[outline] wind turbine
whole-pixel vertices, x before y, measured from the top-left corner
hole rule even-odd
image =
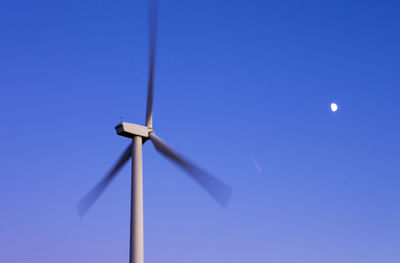
[[[208,192],[215,201],[223,207],[226,207],[232,192],[231,188],[218,179],[193,164],[177,153],[160,138],[155,133],[152,127],[152,118],[154,75],[156,42],[157,20],[157,0],[149,0],[149,47],[150,51],[149,62],[149,72],[146,122],[145,126],[123,122],[119,124],[115,127],[117,134],[131,139],[132,141],[112,168],[100,181],[78,204],[78,211],[81,218],[99,197],[110,183],[116,176],[118,171],[132,158],[131,204],[130,235],[130,263],[144,263],[143,233],[143,190],[142,157],[142,146],[148,139],[152,142],[156,150],[187,172],[202,188]]]

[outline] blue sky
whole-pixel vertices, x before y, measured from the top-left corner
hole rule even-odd
[[[221,209],[180,170],[159,155],[148,142],[144,147],[145,262],[200,262],[351,263],[400,262],[399,166],[400,120],[399,116],[400,4],[395,1],[213,1],[160,0],[158,41],[153,122],[156,133],[178,151],[230,184],[235,191],[228,210]],[[0,2],[0,115],[2,123],[0,127],[0,262],[128,262],[130,177],[127,166],[84,219],[80,220],[76,211],[76,203],[107,171],[128,143],[127,139],[115,135],[114,127],[120,120],[144,124],[147,71],[147,2],[143,0],[97,1],[44,1],[15,0]],[[254,157],[263,171],[260,175],[249,156]],[[336,113],[330,111],[331,101],[340,105]]]

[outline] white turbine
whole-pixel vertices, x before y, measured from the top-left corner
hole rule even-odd
[[[80,216],[83,216],[115,177],[117,173],[132,156],[132,174],[131,197],[130,243],[130,263],[144,263],[143,234],[143,193],[142,160],[142,145],[149,139],[154,145],[156,150],[182,168],[204,189],[208,192],[215,201],[223,207],[226,207],[232,192],[231,188],[224,183],[188,161],[179,155],[160,138],[155,133],[152,128],[152,120],[154,69],[155,58],[157,22],[157,0],[150,0],[149,9],[149,35],[150,41],[149,45],[150,49],[149,64],[149,76],[147,106],[146,117],[146,126],[122,122],[115,127],[117,134],[131,139],[132,143],[128,146],[112,169],[78,204],[78,209]]]

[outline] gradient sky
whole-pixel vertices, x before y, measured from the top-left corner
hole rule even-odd
[[[154,127],[159,136],[180,152],[232,186],[234,194],[227,210],[221,209],[180,170],[157,153],[148,142],[144,147],[145,262],[316,263],[400,263],[400,177],[400,74],[400,5],[398,1],[282,1],[160,0],[159,33],[155,86]],[[83,220],[78,219],[76,203],[105,174],[129,142],[115,134],[114,127],[121,120],[144,124],[148,62],[147,5],[146,0],[62,0],[54,1],[2,0],[0,6],[0,177],[0,262],[62,262],[128,262],[130,170],[127,166]],[[330,111],[331,101],[340,105],[336,113]],[[261,175],[253,163],[252,156],[263,171]]]

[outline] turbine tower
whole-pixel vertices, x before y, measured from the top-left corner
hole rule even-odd
[[[130,240],[130,252],[129,257],[130,263],[144,263],[143,233],[143,179],[142,156],[142,146],[148,139],[152,142],[156,150],[167,158],[186,171],[203,189],[207,191],[216,202],[223,207],[226,207],[232,192],[231,188],[218,179],[193,164],[181,156],[156,135],[152,127],[152,117],[153,99],[155,58],[157,23],[157,0],[149,0],[149,48],[150,52],[149,61],[149,74],[146,119],[146,126],[122,122],[115,127],[117,134],[133,140],[110,171],[78,204],[78,211],[81,217],[83,216],[115,177],[120,169],[132,158],[131,201]]]

